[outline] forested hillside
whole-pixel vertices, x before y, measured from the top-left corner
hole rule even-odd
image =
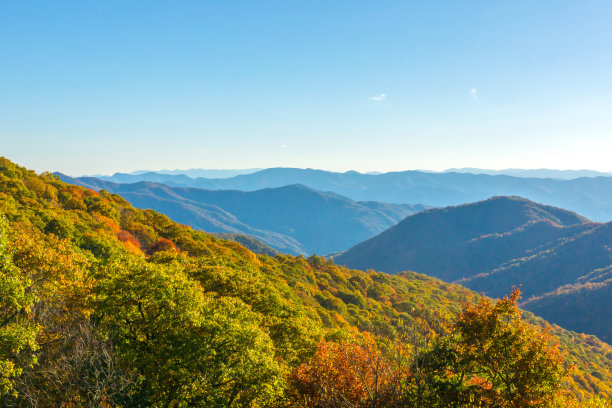
[[[265,254],[271,256],[275,256],[281,253],[275,249],[256,239],[250,236],[242,234],[226,233],[210,233],[214,236],[226,240],[234,241],[239,243],[251,251],[257,254]]]
[[[612,328],[598,311],[605,313],[611,309],[610,297],[595,294],[606,290],[607,281],[600,273],[601,268],[608,268],[612,263],[612,224],[593,223],[572,212],[539,204],[517,197],[497,197],[478,203],[431,210],[409,217],[394,227],[336,257],[336,262],[355,268],[371,268],[392,273],[404,270],[414,270],[451,282],[457,282],[479,292],[498,298],[520,284],[526,298],[546,296],[536,301],[528,302],[525,307],[543,317],[568,329],[595,334],[607,341],[612,340]],[[570,294],[568,285],[574,288]]]
[[[174,220],[208,232],[248,234],[282,252],[295,254],[326,254],[340,251],[381,232],[408,216],[426,208],[418,204],[390,204],[375,202],[357,202],[334,193],[316,191],[301,185],[293,185],[250,192],[236,191],[215,191],[193,188],[171,187],[160,183],[143,182],[132,184],[119,184],[92,178],[74,179],[59,175],[65,181],[98,190],[102,189],[119,194],[138,208],[150,208],[165,214]]]
[[[603,339],[608,342],[612,341],[612,330],[610,322],[612,322],[612,309],[609,304],[612,297],[612,265],[607,267],[598,269],[577,279],[576,283],[563,286],[552,291],[533,297],[521,306],[548,320],[579,332],[596,333]]]
[[[586,398],[612,396],[612,347],[592,336],[573,333],[554,325],[548,334],[545,322],[527,315],[525,320],[516,308],[517,293],[496,303],[462,287],[412,272],[395,275],[342,268],[323,258],[257,255],[235,242],[225,241],[176,223],[155,211],[135,209],[120,196],[67,184],[49,174],[37,175],[2,158],[0,167],[0,406],[92,407],[342,407],[348,403],[356,407],[427,406],[431,407],[516,406],[549,407],[578,406],[570,397],[582,400],[579,406],[602,407],[607,403]],[[569,363],[576,367],[566,377]]]

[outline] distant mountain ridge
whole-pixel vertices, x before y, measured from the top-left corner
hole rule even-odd
[[[363,174],[353,171],[341,173],[310,169],[280,168],[272,168],[224,179],[192,178],[182,175],[162,175],[155,173],[149,173],[138,175],[117,175],[110,177],[111,181],[123,183],[132,183],[140,181],[155,181],[174,186],[202,188],[210,190],[232,190],[253,191],[268,188],[274,188],[294,184],[301,184],[319,191],[331,191],[356,201],[375,201],[391,203],[421,203],[429,206],[440,207],[484,200],[492,196],[520,196],[538,202],[575,211],[593,220],[605,222],[612,220],[612,177],[585,177],[569,180],[451,172],[439,173],[416,171],[393,172],[380,174]]]
[[[469,173],[475,174],[502,175],[529,178],[548,178],[569,180],[586,177],[612,177],[612,172],[603,172],[585,169],[581,170],[567,170],[547,169],[543,168],[537,169],[523,169],[511,168],[499,170],[472,168],[453,168],[443,171],[446,172]]]
[[[612,298],[601,295],[610,291],[612,282],[609,270],[612,266],[612,223],[594,223],[570,211],[543,205],[518,197],[495,197],[485,201],[453,207],[431,209],[408,217],[397,225],[335,257],[335,262],[354,268],[369,268],[394,273],[404,270],[412,270],[452,282],[456,282],[476,291],[495,297],[501,296],[520,284],[526,299],[535,298],[524,306],[550,321],[571,329],[595,334],[608,341],[612,340]],[[599,316],[609,316],[603,325],[600,318],[588,320],[576,317],[592,314],[594,310],[599,310]],[[599,303],[594,303],[589,293],[598,294]],[[571,300],[572,308],[560,308]]]
[[[542,168],[536,169],[530,169],[510,168],[499,170],[476,168],[467,167],[469,168],[450,168],[442,171],[416,170],[427,173],[463,173],[497,175],[504,175],[528,178],[548,178],[568,180],[585,177],[612,177],[612,172],[605,172],[585,169],[577,170],[563,170]],[[249,174],[264,170],[264,168],[238,169],[210,169],[195,168],[183,170],[178,169],[170,170],[140,170],[127,173],[116,173],[112,175],[103,175],[99,174],[89,175],[84,175],[79,177],[94,177],[109,181],[116,181],[114,177],[131,176],[140,176],[149,174],[178,175],[184,175],[194,179],[197,178],[228,178],[244,174]],[[379,171],[360,172],[360,173],[370,175],[380,175],[386,173]],[[151,180],[137,180],[140,181],[153,181]]]
[[[250,169],[192,169],[182,170],[178,169],[172,170],[140,170],[128,173],[116,173],[111,176],[98,174],[82,176],[83,177],[94,177],[109,181],[114,181],[113,177],[134,176],[151,175],[155,174],[162,175],[183,175],[193,179],[201,177],[206,178],[227,178],[239,175],[253,173],[264,169],[258,168],[252,168]],[[141,181],[153,181],[151,180],[138,180]]]
[[[64,181],[98,190],[102,189],[119,194],[138,208],[151,208],[167,215],[174,220],[208,232],[219,233],[245,234],[256,238],[277,250],[297,254],[325,254],[343,250],[384,230],[409,215],[428,208],[422,205],[400,204],[390,204],[375,202],[357,202],[331,192],[322,192],[300,185],[292,185],[249,192],[230,190],[217,191],[194,188],[175,187],[153,182],[142,182],[131,184],[114,183],[94,178],[74,179],[60,174]]]

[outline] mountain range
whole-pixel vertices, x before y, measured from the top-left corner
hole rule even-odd
[[[93,177],[111,181],[113,177],[129,176],[139,176],[145,174],[178,175],[184,175],[191,178],[196,178],[200,177],[209,178],[227,178],[239,175],[253,173],[264,169],[259,168],[243,169],[201,169],[195,168],[186,170],[176,169],[172,170],[168,169],[154,171],[146,170],[140,170],[128,173],[117,173],[113,176],[108,176],[96,174],[83,177]]]
[[[428,361],[443,364],[432,373],[453,374],[454,357],[444,351],[463,350],[455,335],[448,334],[445,323],[489,303],[464,287],[411,271],[393,275],[345,268],[318,256],[257,255],[240,245],[182,225],[153,210],[135,208],[119,195],[68,184],[47,173],[39,175],[0,157],[0,273],[6,277],[0,298],[5,306],[0,358],[9,371],[2,386],[12,392],[1,406],[68,406],[74,401],[86,401],[88,406],[112,405],[135,406],[175,406],[177,399],[195,403],[214,394],[219,406],[232,406],[238,384],[242,396],[281,398],[292,394],[292,381],[322,345],[331,342],[341,344],[340,352],[372,340],[386,346],[412,340],[403,350],[410,350],[434,339],[454,347],[440,350],[428,347],[423,354],[442,358]],[[612,397],[612,348],[598,338],[552,325],[549,330],[567,363],[576,367],[563,381],[563,389],[581,400],[595,396]],[[575,228],[589,222],[569,212],[514,199],[497,199],[492,202],[521,201],[520,212],[511,203],[491,208],[500,220],[493,222],[493,229],[506,230],[521,222],[554,220],[562,228]],[[485,368],[496,366],[498,361],[513,368],[533,359],[495,358]],[[491,227],[458,225],[469,232],[464,235],[449,228],[449,234],[463,238]],[[543,328],[549,324],[527,312],[520,321]],[[325,358],[322,362],[333,370],[345,368],[337,359]],[[482,378],[468,373],[466,388]],[[376,347],[364,363],[370,366],[370,357],[381,357]],[[422,232],[424,241],[431,241],[427,227]],[[231,382],[229,387],[221,387],[214,381]],[[484,340],[490,345],[491,334],[484,333]],[[454,213],[454,209],[441,209],[440,213]],[[488,315],[479,312],[478,322]],[[248,401],[240,406],[256,406]]]
[[[361,241],[366,241],[334,257],[337,262],[360,269],[374,269],[394,273],[404,270],[413,270],[463,285],[491,296],[501,296],[521,284],[527,300],[524,307],[551,321],[573,330],[595,334],[608,341],[612,340],[612,326],[600,324],[602,314],[612,320],[608,299],[612,289],[611,224],[594,223],[574,212],[516,197],[499,197],[481,202],[453,207],[432,209],[412,216],[426,206],[386,204],[378,202],[357,202],[332,192],[322,193],[300,184],[252,191],[205,190],[196,188],[174,187],[152,182],[114,183],[92,178],[71,179],[61,176],[67,181],[120,194],[138,207],[155,209],[180,222],[214,233],[222,233],[259,253],[273,254],[266,245],[281,252],[330,254],[342,251]],[[195,179],[182,175],[147,173],[137,176],[178,183],[213,183],[212,188],[221,188],[224,182],[246,189],[248,185],[274,185],[282,182],[284,170],[293,175],[288,178],[332,187],[338,191],[345,189],[363,194],[376,187],[382,196],[394,191],[389,182],[397,180],[395,193],[418,189],[410,180],[421,180],[420,188],[430,188],[423,184],[428,175],[433,186],[435,180],[456,192],[478,178],[481,193],[488,183],[495,181],[512,182],[515,188],[521,185],[551,196],[576,198],[562,187],[593,193],[601,186],[598,198],[604,201],[610,193],[605,184],[612,179],[604,177],[561,180],[451,173],[385,174],[333,173],[314,170],[271,169],[231,178],[221,179]],[[372,176],[382,182],[379,186],[366,183]],[[468,195],[475,194],[467,188],[462,193]],[[136,176],[132,175],[120,180],[129,181]],[[454,184],[449,181],[453,178],[459,181]]]
[[[272,168],[222,179],[200,178],[192,178],[183,174],[171,175],[152,172],[135,175],[118,173],[104,180],[122,183],[133,183],[141,181],[155,181],[173,186],[203,188],[210,190],[232,190],[253,191],[268,188],[274,188],[294,184],[299,184],[321,191],[331,191],[357,201],[376,201],[390,203],[420,203],[428,206],[441,207],[461,204],[483,200],[493,196],[520,196],[534,201],[575,211],[595,221],[606,222],[612,220],[612,177],[583,177],[569,180],[544,178],[450,172],[438,173],[418,171],[393,172],[378,174],[363,174],[353,171],[339,173],[320,170],[288,168]]]
[[[595,334],[608,341],[612,340],[612,299],[608,295],[612,287],[612,223],[594,223],[581,216],[569,211],[536,203],[519,197],[495,197],[485,201],[453,207],[430,209],[411,216],[382,233],[355,246],[334,258],[336,262],[352,268],[381,270],[390,273],[412,270],[452,282],[456,282],[476,291],[495,297],[501,296],[519,284],[528,301],[523,306],[550,321],[570,329]]]
[[[377,202],[357,202],[334,193],[316,191],[302,185],[292,185],[249,192],[228,190],[215,191],[195,188],[175,187],[153,182],[140,182],[132,184],[120,184],[93,178],[74,179],[60,174],[64,181],[98,190],[104,189],[109,192],[119,194],[139,208],[150,208],[165,214],[174,220],[211,233],[226,233],[250,235],[279,251],[295,254],[326,254],[341,251],[384,230],[410,215],[427,208],[418,204],[389,204]]]

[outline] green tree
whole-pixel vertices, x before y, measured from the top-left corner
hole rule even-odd
[[[123,260],[110,265],[109,277],[99,285],[96,301],[97,318],[108,333],[114,336],[119,363],[127,370],[135,370],[140,378],[140,389],[132,405],[139,403],[146,406],[166,407],[170,404],[177,406],[224,407],[256,407],[275,398],[281,391],[282,377],[271,340],[260,328],[259,318],[240,300],[206,294],[198,283],[190,279],[175,265],[157,265],[143,261]]]

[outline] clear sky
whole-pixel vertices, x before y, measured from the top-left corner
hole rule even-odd
[[[355,1],[90,1],[72,1],[4,1],[0,9],[0,154],[35,170],[62,171],[72,175],[166,168],[244,168],[285,166],[357,171],[419,169],[441,170],[449,167],[594,169],[612,171],[612,1],[588,1]]]

